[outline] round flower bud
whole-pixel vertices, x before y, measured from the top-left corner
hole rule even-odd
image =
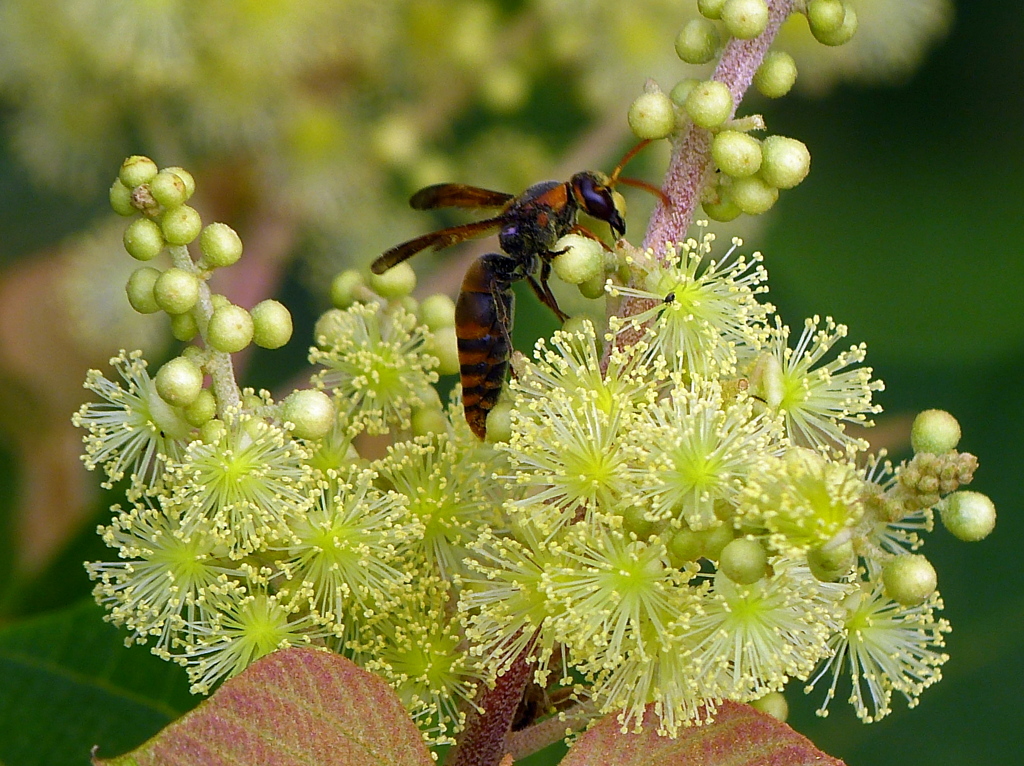
[[[716,134],[713,140],[711,150],[713,159],[719,168],[726,174],[735,178],[750,176],[757,172],[760,167],[762,159],[760,143],[757,139],[743,132],[732,130],[723,130]]]
[[[500,401],[492,409],[486,418],[486,441],[490,443],[507,442],[512,436],[511,406],[508,402]]]
[[[717,561],[726,545],[733,541],[735,537],[733,527],[729,524],[724,523],[700,533],[703,540],[703,550],[702,555],[706,558]]]
[[[809,0],[806,9],[806,16],[812,33],[817,37],[818,34],[834,34],[841,28],[845,20],[846,8],[842,0]]]
[[[347,308],[357,301],[356,290],[364,286],[365,280],[362,273],[356,270],[345,270],[335,276],[331,283],[330,294],[332,304],[339,309]]]
[[[696,18],[687,22],[679,32],[675,41],[675,49],[680,59],[688,64],[704,64],[711,60],[715,55],[720,44],[720,38],[717,27],[709,20],[702,18]]]
[[[432,331],[455,326],[455,304],[449,296],[444,294],[435,294],[428,297],[421,302],[419,309],[419,316],[422,322]]]
[[[164,249],[165,241],[160,226],[152,220],[147,218],[138,218],[130,223],[126,228],[123,237],[123,244],[129,255],[139,261],[149,261],[158,255]]]
[[[955,449],[961,437],[961,428],[956,418],[944,410],[931,409],[919,413],[913,423],[911,433],[911,444],[915,453],[921,453],[944,454]]]
[[[985,495],[972,491],[959,491],[948,496],[939,506],[941,521],[948,531],[962,541],[973,542],[983,539],[989,535],[994,528],[996,520],[996,510],[992,501]]]
[[[211,303],[214,310],[226,306],[232,305],[229,299],[224,294],[214,293],[211,296]]]
[[[132,190],[123,183],[119,178],[116,177],[109,190],[109,199],[111,206],[115,213],[122,216],[130,216],[138,212],[132,203]]]
[[[154,298],[162,310],[172,315],[178,315],[190,311],[195,305],[199,297],[200,281],[198,277],[184,270],[176,268],[169,268],[161,274],[154,286]]]
[[[795,83],[797,76],[797,67],[795,61],[791,55],[782,51],[769,51],[755,74],[753,83],[760,93],[769,98],[779,98],[787,94]]]
[[[295,437],[303,439],[319,439],[326,435],[334,424],[336,415],[334,405],[329,395],[320,390],[306,389],[294,391],[288,395],[281,406],[281,416],[284,421],[293,424],[292,433]]]
[[[124,160],[119,171],[118,179],[129,189],[133,189],[138,186],[149,181],[158,173],[157,164],[147,157],[139,155],[133,155]]]
[[[858,20],[855,10],[851,6],[844,4],[845,12],[842,25],[837,29],[831,32],[820,30],[811,25],[811,31],[816,40],[824,45],[833,46],[837,46],[842,45],[850,41],[856,32],[858,25]]]
[[[603,270],[603,271],[592,278],[578,284],[577,287],[581,295],[585,298],[592,300],[602,298],[605,294],[605,286],[607,282],[607,276]]]
[[[721,18],[723,8],[725,4],[726,0],[697,0],[698,11],[705,17],[709,19],[716,20]]]
[[[187,358],[203,370],[209,358],[209,353],[206,349],[196,345],[191,344],[184,347],[181,352],[180,356]]]
[[[190,172],[183,168],[178,166],[172,166],[163,169],[163,172],[173,173],[181,179],[185,187],[185,202],[194,194],[196,186],[194,178]]]
[[[646,517],[646,510],[640,505],[628,505],[621,510],[622,528],[624,532],[641,540],[645,540],[655,533],[657,529],[656,525]]]
[[[408,262],[403,262],[389,269],[382,274],[371,274],[369,280],[370,287],[379,295],[384,298],[391,299],[401,298],[412,293],[416,285],[416,273]]]
[[[670,98],[674,104],[680,107],[684,107],[686,99],[693,88],[702,81],[694,78],[687,78],[679,81],[670,92]]]
[[[781,136],[774,135],[766,138],[762,143],[762,162],[760,174],[766,183],[778,189],[790,189],[799,184],[808,175],[811,159],[807,146],[798,140]]]
[[[191,341],[198,334],[198,326],[194,316],[190,311],[175,315],[171,315],[170,319],[170,323],[172,335],[176,340],[183,342]]]
[[[760,35],[765,31],[768,21],[768,8],[765,0],[726,0],[721,11],[721,19],[732,36],[741,39],[751,39]]]
[[[735,179],[729,189],[729,196],[736,205],[742,212],[752,215],[762,214],[771,208],[778,199],[778,189],[768,184],[758,175]]]
[[[704,536],[685,527],[675,532],[667,543],[667,550],[671,564],[679,569],[688,562],[695,561],[702,556],[704,545]]]
[[[454,327],[440,328],[433,333],[431,342],[427,346],[427,352],[437,357],[439,361],[436,371],[441,375],[452,375],[460,373],[460,367],[457,338]]]
[[[885,593],[888,597],[905,606],[913,606],[924,602],[937,588],[937,574],[928,559],[918,554],[898,555],[883,566],[882,576]]]
[[[728,87],[723,83],[713,80],[701,82],[694,86],[688,95],[685,102],[685,110],[695,125],[708,129],[717,128],[729,118],[733,110],[733,99]]]
[[[719,559],[719,568],[722,573],[735,583],[743,585],[748,585],[758,581],[764,576],[767,570],[767,553],[762,545],[756,541],[745,538],[739,538],[731,541],[722,549]]]
[[[316,343],[324,348],[331,348],[352,335],[358,324],[358,320],[349,313],[339,309],[330,309],[322,314],[317,320],[314,327],[314,338]]]
[[[157,392],[164,401],[173,406],[185,407],[193,403],[202,391],[203,377],[202,371],[189,359],[179,356],[167,362],[160,368],[155,377],[155,384]]]
[[[168,243],[172,245],[187,245],[199,236],[202,226],[200,215],[195,209],[185,205],[181,205],[175,208],[167,210],[161,217],[160,223],[163,234]]]
[[[200,440],[206,444],[213,444],[223,437],[227,432],[227,428],[223,421],[218,418],[213,418],[205,423],[200,427],[199,434]]]
[[[604,274],[604,249],[599,241],[577,234],[569,234],[558,240],[553,249],[561,254],[554,257],[551,263],[555,274],[566,283],[576,285]]]
[[[192,403],[183,408],[183,413],[186,420],[190,425],[199,428],[216,416],[216,399],[212,392],[208,389],[202,389]]]
[[[184,181],[175,173],[163,169],[149,182],[150,192],[156,202],[165,208],[170,209],[183,205],[187,197]]]
[[[249,312],[238,306],[230,304],[215,309],[208,324],[207,339],[210,345],[218,351],[226,353],[235,353],[247,347],[252,340],[254,330],[252,317]]]
[[[856,560],[855,550],[851,541],[846,541],[840,545],[829,547],[822,547],[811,549],[807,554],[807,561],[812,575],[821,582],[835,582],[850,572]]]
[[[717,199],[704,200],[701,204],[704,211],[710,219],[725,222],[731,221],[738,217],[742,212],[739,207],[735,204],[722,187],[718,187],[717,192]]]
[[[253,324],[253,341],[262,348],[275,349],[282,347],[290,340],[293,330],[292,318],[288,309],[281,303],[275,300],[267,299],[254,306],[251,312]]]
[[[784,695],[780,692],[769,692],[768,694],[750,703],[752,707],[782,722],[786,721],[788,717],[788,704]]]
[[[628,112],[628,124],[634,135],[641,139],[661,139],[667,137],[675,128],[675,113],[671,99],[659,89],[643,93],[636,98],[631,105]]]
[[[230,226],[219,222],[214,222],[204,227],[200,235],[200,248],[206,266],[210,268],[219,268],[232,265],[238,261],[242,253],[243,247],[240,237]]]
[[[139,267],[130,275],[126,285],[127,296],[130,304],[138,313],[149,314],[157,312],[160,308],[155,299],[153,288],[161,272],[153,267]]]
[[[432,434],[442,434],[447,432],[448,422],[440,407],[423,407],[413,411],[411,418],[412,431],[414,436],[424,436]]]

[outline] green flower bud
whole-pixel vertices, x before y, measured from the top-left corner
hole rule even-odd
[[[646,92],[637,97],[630,106],[628,113],[628,124],[634,135],[641,139],[662,139],[671,134],[675,128],[676,119],[675,113],[671,99],[659,89]]]
[[[157,312],[160,308],[154,297],[154,285],[162,272],[152,267],[139,267],[130,275],[126,285],[127,296],[130,304],[138,313],[149,314]]]
[[[930,453],[938,455],[946,453],[955,449],[961,437],[960,425],[954,416],[943,410],[931,409],[919,413],[913,423],[911,433],[911,444],[915,453]]]
[[[347,308],[357,301],[356,292],[358,288],[362,288],[366,284],[362,273],[356,270],[346,270],[336,275],[332,281],[330,289],[330,296],[333,305],[341,310]]]
[[[717,526],[700,533],[703,539],[703,556],[711,560],[718,560],[727,544],[733,541],[735,536],[733,528],[730,524],[721,524]]]
[[[193,274],[178,268],[169,268],[161,274],[154,286],[154,298],[161,309],[172,315],[188,312],[195,306],[199,296],[200,280]]]
[[[211,296],[211,303],[214,310],[226,306],[232,305],[229,299],[224,294],[214,293]]]
[[[284,421],[293,424],[292,433],[297,438],[314,440],[322,438],[328,433],[334,424],[336,416],[334,404],[329,395],[320,390],[306,389],[295,391],[288,395],[281,406],[281,416]]]
[[[755,138],[743,132],[732,130],[723,130],[716,134],[713,140],[711,150],[714,161],[723,172],[735,178],[750,176],[757,172],[762,162],[762,158],[760,142]]]
[[[446,433],[449,424],[440,407],[427,407],[414,409],[411,418],[413,436],[421,436]]]
[[[172,335],[176,340],[183,342],[190,342],[198,333],[198,326],[194,316],[191,312],[187,312],[170,316],[170,323]]]
[[[764,0],[726,0],[721,11],[721,19],[732,36],[741,39],[752,39],[760,35],[765,31],[768,21],[768,8]]]
[[[358,320],[348,313],[340,309],[330,309],[320,316],[314,326],[314,338],[317,344],[324,348],[329,348],[339,344],[344,339],[350,337],[358,324]]]
[[[176,245],[187,245],[199,236],[202,226],[200,215],[195,209],[185,205],[167,210],[161,217],[160,224],[164,237],[169,244]]]
[[[762,214],[771,208],[778,199],[778,189],[765,182],[760,175],[755,175],[744,178],[735,179],[729,189],[729,196],[736,205],[742,212],[752,215]]]
[[[729,196],[726,187],[719,186],[713,191],[714,195],[711,199],[706,199],[702,201],[702,207],[707,216],[713,220],[724,222],[732,221],[739,216],[742,212]]]
[[[173,173],[181,179],[185,187],[185,202],[193,196],[196,186],[194,178],[190,172],[183,168],[178,166],[172,166],[163,169],[163,172]]]
[[[203,379],[203,373],[193,362],[186,358],[179,356],[169,361],[162,366],[155,376],[155,384],[158,395],[167,403],[177,407],[186,407],[194,402],[202,389]]]
[[[856,32],[858,25],[857,15],[853,7],[844,4],[845,12],[842,25],[837,29],[831,32],[821,30],[817,30],[812,25],[811,30],[812,34],[818,42],[830,46],[837,46],[842,45],[850,41]]]
[[[992,501],[986,495],[972,491],[960,491],[952,494],[943,500],[939,507],[940,515],[943,524],[949,532],[959,539],[968,542],[978,541],[988,536],[994,528],[996,520],[996,510]]]
[[[183,413],[186,420],[190,425],[199,428],[216,416],[216,399],[212,392],[208,389],[202,389],[191,404],[183,408]]]
[[[785,696],[780,692],[770,692],[764,696],[751,702],[750,705],[756,709],[782,722],[787,721],[789,708]]]
[[[421,301],[419,313],[420,320],[432,331],[455,326],[455,304],[450,297],[444,294],[434,294]]]
[[[371,274],[369,280],[370,287],[379,295],[384,298],[391,299],[401,298],[412,293],[416,285],[416,273],[408,262],[403,262],[393,267],[382,274]]]
[[[147,182],[157,174],[158,170],[156,163],[147,157],[139,155],[133,155],[124,160],[119,171],[119,180],[129,189],[133,189],[137,186]]]
[[[787,94],[795,83],[798,73],[796,63],[791,55],[782,51],[769,51],[755,74],[753,83],[760,93],[769,98],[779,98]]]
[[[262,348],[275,349],[282,347],[290,340],[293,330],[292,318],[288,309],[281,303],[275,300],[267,299],[254,306],[251,312],[253,324],[253,341]]]
[[[109,199],[111,206],[115,213],[122,216],[130,216],[138,212],[132,203],[132,190],[128,187],[117,177],[112,184],[109,191]]]
[[[709,19],[716,20],[721,18],[722,13],[726,0],[697,0],[698,11],[705,17]]]
[[[688,95],[685,102],[685,109],[694,124],[704,128],[711,129],[719,127],[731,116],[733,109],[733,99],[728,87],[723,83],[713,80],[701,82],[694,86]]]
[[[123,244],[129,255],[139,261],[149,261],[158,255],[166,245],[160,226],[149,218],[138,218],[130,223],[126,228],[123,237]]]
[[[208,350],[196,345],[191,344],[184,347],[179,355],[187,358],[203,370],[208,360],[209,354]]]
[[[204,443],[211,444],[217,441],[227,433],[227,426],[218,418],[213,418],[205,423],[200,427],[199,434],[200,440]]]
[[[687,97],[694,87],[702,81],[694,78],[687,78],[679,81],[670,92],[670,98],[674,104],[680,107],[684,107]]]
[[[937,575],[932,565],[924,556],[916,554],[907,554],[898,556],[886,563],[882,572],[883,583],[886,595],[898,603],[907,606],[912,606],[922,603],[932,595],[937,585]]]
[[[835,582],[850,572],[856,561],[856,554],[851,540],[838,545],[811,549],[807,554],[808,565],[813,576],[821,582]]]
[[[187,197],[186,188],[183,180],[175,173],[163,169],[149,182],[150,192],[156,202],[167,209],[175,208],[183,205]]]
[[[691,64],[704,64],[713,59],[721,42],[717,27],[714,23],[703,18],[697,18],[687,22],[679,32],[675,41],[675,50],[682,61]]]
[[[243,248],[242,241],[236,232],[229,226],[223,223],[215,222],[204,227],[200,235],[200,247],[205,265],[209,268],[220,268],[232,265],[238,261],[241,256]]]
[[[604,274],[604,249],[599,241],[577,234],[569,234],[558,240],[554,247],[555,252],[563,251],[551,261],[555,274],[566,283],[577,285],[590,279]]]
[[[507,442],[512,436],[511,405],[505,401],[499,401],[489,413],[486,422],[486,442],[491,443]]]
[[[585,298],[592,300],[601,299],[605,294],[605,286],[607,282],[607,276],[602,269],[602,272],[587,280],[578,284],[577,287],[581,295]]]
[[[460,368],[457,339],[454,327],[440,328],[433,333],[431,341],[427,347],[428,352],[438,358],[439,362],[437,369],[439,375],[452,375],[460,373]]]
[[[843,25],[846,13],[846,8],[842,0],[808,0],[806,11],[807,21],[815,38],[819,34],[835,34]]]
[[[719,559],[719,570],[733,582],[743,585],[748,585],[758,581],[764,576],[767,570],[767,553],[762,545],[756,541],[745,538],[731,540],[722,550]]]
[[[760,174],[766,183],[778,189],[790,189],[799,184],[808,175],[811,159],[807,146],[798,140],[781,136],[774,135],[766,138],[762,143],[762,163]]]
[[[675,532],[667,543],[667,550],[671,564],[680,569],[688,562],[695,561],[701,557],[704,547],[704,535],[685,528]]]
[[[249,312],[238,306],[229,304],[216,309],[210,319],[207,332],[207,340],[214,349],[226,353],[235,353],[247,347],[252,340],[254,331],[253,321]]]

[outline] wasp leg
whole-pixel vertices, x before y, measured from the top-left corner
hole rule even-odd
[[[527,280],[531,288],[542,303],[550,308],[556,315],[561,322],[567,321],[569,317],[560,308],[548,285],[548,280],[551,270],[550,261],[544,260],[541,267],[540,281],[531,275],[527,275]]]

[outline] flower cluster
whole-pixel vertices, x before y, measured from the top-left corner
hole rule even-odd
[[[158,655],[186,666],[194,691],[204,693],[274,649],[300,644],[337,652],[387,678],[432,744],[451,743],[473,707],[474,696],[525,655],[533,663],[533,681],[561,701],[540,712],[546,715],[577,703],[591,714],[616,714],[623,728],[638,728],[652,703],[664,734],[711,718],[720,700],[752,701],[782,690],[790,680],[829,679],[823,713],[844,671],[853,679],[853,708],[867,722],[889,713],[895,690],[911,701],[939,677],[944,632],[933,569],[917,551],[936,507],[973,540],[980,534],[975,509],[985,504],[957,490],[974,476],[975,458],[955,451],[960,429],[945,412],[914,428],[916,456],[897,468],[846,431],[879,411],[872,396],[882,387],[862,365],[865,347],[831,351],[846,330],[829,319],[808,321],[794,347],[789,329],[759,297],[767,290],[762,255],[741,256],[739,239],[718,259],[712,234],[641,253],[620,242],[606,289],[611,307],[623,296],[651,307],[598,329],[589,319],[537,342],[532,358],[512,360],[516,372],[481,442],[466,425],[457,391],[446,408],[437,392],[438,372],[454,373],[455,306],[446,298],[415,302],[409,272],[369,281],[348,273],[335,286],[336,306],[317,323],[311,387],[277,401],[267,392],[237,391],[224,348],[234,346],[233,322],[216,328],[221,310],[239,309],[203,293],[212,266],[234,262],[241,249],[207,244],[194,274],[185,244],[171,247],[176,267],[129,291],[142,304],[193,317],[209,348],[193,346],[151,378],[140,355],[123,353],[111,361],[122,382],[91,372],[85,384],[101,402],[83,406],[74,421],[84,429],[87,467],[102,470],[108,486],[125,481],[129,506],[99,530],[117,560],[87,564],[109,619]],[[125,211],[161,184],[154,167],[127,173]],[[254,309],[257,342],[276,336],[276,308],[266,320]],[[183,312],[168,285],[200,283]]]

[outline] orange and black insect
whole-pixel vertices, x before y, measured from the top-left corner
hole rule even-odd
[[[456,326],[465,417],[473,432],[482,440],[486,434],[486,417],[496,403],[507,372],[512,345],[510,338],[514,312],[513,283],[526,279],[536,296],[562,320],[566,319],[548,285],[552,259],[561,252],[552,249],[560,238],[572,232],[598,239],[576,222],[580,211],[607,222],[615,237],[623,237],[625,230],[621,204],[612,191],[617,183],[641,187],[663,196],[659,190],[641,181],[618,177],[623,165],[649,142],[644,140],[630,151],[610,176],[594,171],[579,171],[568,182],[548,181],[535,184],[518,196],[466,185],[446,183],[425,187],[411,197],[410,206],[418,210],[445,208],[501,208],[498,215],[472,223],[437,230],[390,248],[375,260],[370,269],[378,275],[429,247],[437,251],[469,239],[497,233],[502,253],[488,253],[475,260],[466,273],[456,305]]]

